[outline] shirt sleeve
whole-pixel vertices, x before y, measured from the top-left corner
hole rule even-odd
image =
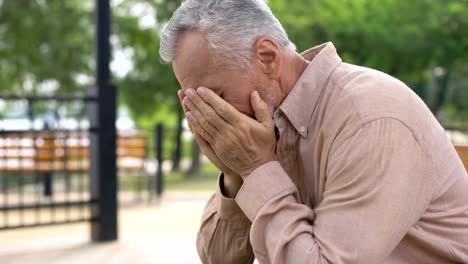
[[[260,166],[246,179],[236,199],[240,207],[252,222],[250,238],[256,256],[260,263],[382,263],[412,226],[420,217],[429,203],[433,187],[427,156],[421,150],[411,130],[397,120],[389,118],[376,120],[365,124],[349,138],[335,141],[342,143],[333,146],[328,157],[325,187],[323,198],[314,210],[300,203],[297,189],[279,163],[275,161]]]
[[[202,216],[202,222],[197,237],[197,249],[201,259],[204,264],[218,263],[235,264],[246,264],[253,263],[255,257],[249,239],[249,234],[251,225],[250,221],[239,207],[234,199],[227,198],[222,193],[220,188],[223,178],[223,174],[221,174],[218,181],[218,185],[216,193],[209,199]]]

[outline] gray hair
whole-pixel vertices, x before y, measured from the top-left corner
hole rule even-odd
[[[277,44],[286,49],[295,51],[297,47],[289,40],[285,31],[280,23],[263,0],[186,0],[182,4],[174,13],[167,25],[162,30],[160,45],[160,55],[163,60],[167,62],[172,62],[174,58],[178,40],[183,33],[189,30],[198,30],[204,33],[204,36],[208,42],[210,50],[214,53],[216,59],[220,59],[221,61],[243,69],[249,69],[254,44],[260,37],[267,36],[272,38]]]

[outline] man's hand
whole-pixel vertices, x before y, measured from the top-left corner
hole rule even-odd
[[[238,174],[244,179],[254,170],[261,165],[268,162],[276,159],[275,154],[276,142],[274,132],[274,123],[270,115],[267,104],[262,100],[256,91],[252,92],[251,97],[251,104],[257,120],[251,118],[241,113],[209,89],[201,87],[196,90],[188,89],[184,92],[186,96],[183,100],[184,105],[188,108],[186,115],[192,129],[208,143],[217,158],[224,164]]]
[[[236,195],[242,184],[242,178],[235,172],[230,168],[223,163],[216,155],[209,143],[198,133],[192,127],[189,121],[189,125],[195,138],[195,139],[200,147],[202,153],[224,174],[223,182],[222,186],[224,195],[230,198],[234,198]],[[185,113],[189,111],[187,107],[183,103],[185,96],[183,91],[179,90],[177,93]]]

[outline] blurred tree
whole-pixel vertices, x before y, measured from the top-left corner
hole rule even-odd
[[[125,0],[114,7],[114,32],[118,38],[116,42],[118,49],[131,50],[131,59],[134,69],[119,80],[123,103],[129,106],[133,117],[141,127],[152,127],[155,122],[163,121],[176,130],[171,139],[173,150],[172,156],[173,170],[178,170],[182,154],[183,114],[176,93],[179,85],[173,73],[171,65],[163,63],[159,58],[159,36],[161,27],[171,16],[174,10],[179,6],[181,1],[163,1]],[[141,10],[146,15],[155,17],[155,24],[151,26],[142,25]],[[164,120],[160,120],[161,115],[155,113],[165,112]],[[140,10],[132,15],[131,10]],[[192,158],[193,161],[198,162],[199,158]],[[200,165],[194,165],[197,169]],[[200,155],[194,152],[193,155]]]
[[[129,106],[133,116],[138,123],[146,123],[142,120],[155,119],[159,119],[162,117],[154,113],[162,108],[175,110],[178,103],[176,92],[178,86],[170,64],[162,63],[159,57],[159,27],[155,24],[148,26],[142,26],[140,14],[142,11],[132,13],[132,10],[139,9],[151,9],[151,1],[133,0],[124,0],[113,7],[113,46],[114,50],[123,50],[129,55],[127,59],[132,66],[129,72],[121,76],[116,77],[122,97],[121,102]],[[154,121],[164,121],[175,120],[175,111],[168,111],[167,114],[174,115],[166,120],[151,120]],[[155,16],[155,10],[144,11],[150,16]]]
[[[0,1],[0,91],[9,91],[33,93],[44,93],[58,91],[65,91],[69,92],[82,91],[86,89],[83,85],[92,73],[92,54],[93,44],[92,7],[79,0],[69,0],[65,1],[55,0],[38,0],[34,1],[24,0],[16,1]]]
[[[57,0],[20,0],[16,1],[0,1],[0,91],[34,94],[73,93],[84,93],[93,82],[93,64],[94,34],[93,15],[94,1],[70,0],[65,1]],[[162,121],[170,126],[177,126],[176,138],[169,139],[176,141],[173,160],[178,164],[181,156],[182,114],[177,110],[179,106],[176,92],[178,85],[175,79],[170,65],[162,63],[159,58],[159,24],[142,26],[141,19],[133,9],[166,6],[156,1],[144,1],[122,0],[113,2],[113,35],[111,40],[114,52],[126,52],[130,54],[126,63],[131,65],[129,72],[121,76],[114,71],[115,81],[118,85],[120,94],[120,102],[128,107],[139,128],[150,132],[156,122]]]
[[[407,83],[427,102],[434,113],[438,112],[445,101],[454,66],[459,62],[465,62],[460,67],[466,67],[468,44],[468,3],[464,0],[417,0],[409,1],[387,0],[376,1],[370,0],[342,0],[338,1],[322,0],[305,0],[301,1],[271,0],[269,3],[273,11],[285,27],[291,38],[297,45],[299,50],[303,50],[317,44],[327,41],[333,41],[345,61],[377,69],[388,73],[401,79]],[[427,88],[432,78],[437,78],[436,92],[430,94]],[[434,72],[439,74],[434,76]]]

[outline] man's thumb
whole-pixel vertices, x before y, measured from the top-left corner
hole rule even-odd
[[[272,121],[271,113],[270,112],[267,103],[262,100],[257,91],[253,91],[251,94],[251,104],[255,114],[257,121],[265,125],[271,125]]]

